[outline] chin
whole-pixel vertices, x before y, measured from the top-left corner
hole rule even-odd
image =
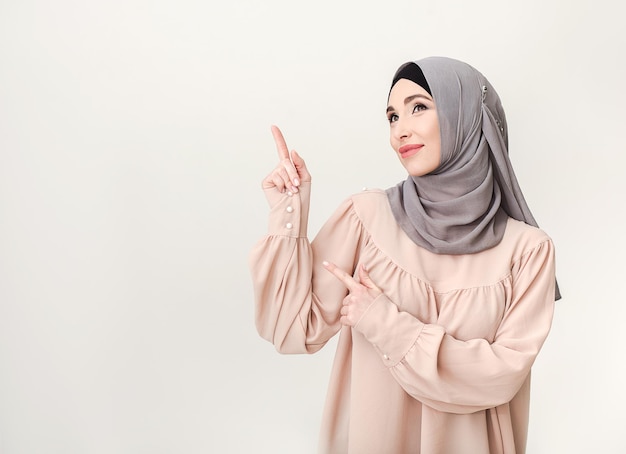
[[[409,175],[409,176],[416,177],[420,177],[425,175],[431,172],[431,170],[430,169],[418,168],[409,166],[405,167],[405,168]]]
[[[411,165],[408,162],[405,168],[409,175],[415,177],[419,177],[427,175],[431,173],[437,169],[438,165]],[[417,164],[416,162],[412,164]],[[425,163],[420,163],[423,164]]]

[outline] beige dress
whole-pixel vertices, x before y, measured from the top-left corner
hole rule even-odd
[[[396,223],[383,190],[364,191],[347,199],[324,225],[312,243],[306,237],[310,184],[304,183],[299,193],[291,195],[272,190],[265,191],[271,208],[268,235],[257,244],[249,256],[256,301],[256,325],[261,336],[274,344],[280,353],[312,353],[318,351],[335,333],[340,332],[321,428],[319,451],[325,454],[439,454],[525,453],[527,434],[531,367],[551,327],[555,290],[554,248],[551,240],[543,231],[510,218],[500,245],[480,253],[464,255],[437,255],[414,244]],[[331,261],[352,274],[360,263],[366,264],[373,280],[383,291],[353,328],[340,326],[339,313],[347,289],[321,265],[323,260]]]

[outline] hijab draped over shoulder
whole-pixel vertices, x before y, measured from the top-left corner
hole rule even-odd
[[[399,225],[416,244],[436,254],[467,254],[479,252],[496,246],[503,238],[508,216],[536,227],[536,222],[523,196],[508,156],[507,123],[499,96],[486,78],[478,71],[464,62],[444,57],[430,57],[402,65],[396,73],[392,86],[401,78],[412,80],[430,93],[434,99],[438,115],[441,139],[441,161],[439,167],[429,174],[417,177],[409,176],[406,180],[387,190],[392,211]],[[556,299],[561,299],[557,286]]]

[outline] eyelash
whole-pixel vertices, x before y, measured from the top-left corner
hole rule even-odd
[[[416,113],[425,110],[427,110],[427,106],[423,105],[425,104],[418,103],[413,106],[413,112],[411,113]],[[387,118],[390,124],[398,120],[398,115],[394,113],[390,113]]]

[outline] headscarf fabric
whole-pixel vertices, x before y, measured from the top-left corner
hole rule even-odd
[[[508,139],[506,118],[499,96],[486,78],[478,71],[466,63],[446,57],[431,57],[402,65],[394,77],[392,86],[401,78],[409,79],[426,89],[434,99],[439,120],[441,141],[441,164],[431,173],[417,177],[410,177],[386,191],[394,216],[401,227],[416,244],[436,254],[470,254],[492,248],[501,242],[509,216],[536,227],[538,226],[525,200],[514,173],[508,154]],[[556,299],[560,299],[560,291],[556,286]],[[419,74],[423,74],[424,82],[419,82]]]

